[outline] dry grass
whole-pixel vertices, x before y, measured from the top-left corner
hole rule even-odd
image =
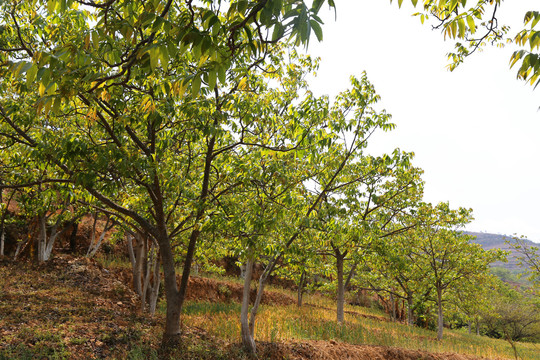
[[[268,342],[281,342],[311,340],[330,340],[354,344],[365,344],[395,347],[439,353],[457,353],[492,359],[514,359],[512,348],[507,342],[482,336],[471,335],[463,331],[454,331],[446,329],[443,341],[437,341],[436,334],[432,331],[388,321],[386,316],[378,310],[346,305],[345,323],[341,325],[336,323],[335,304],[328,298],[315,295],[307,296],[305,305],[299,308],[295,305],[281,306],[266,305],[262,307],[256,323],[256,340]],[[230,342],[240,342],[239,316],[240,310],[239,304],[206,303],[200,301],[187,303],[184,320],[186,324],[204,329],[214,336],[222,338]],[[535,344],[519,343],[518,348],[523,359],[540,359],[539,349]]]

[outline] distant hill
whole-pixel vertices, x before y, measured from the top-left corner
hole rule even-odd
[[[516,251],[509,246],[505,241],[512,240],[512,236],[496,234],[484,233],[465,231],[466,234],[471,235],[477,237],[472,241],[479,244],[486,250],[494,249],[498,248],[504,250],[512,252],[508,257],[508,263],[499,262],[493,264],[497,267],[502,267],[511,270],[520,270],[517,259],[518,255]],[[525,240],[525,243],[531,246],[539,246],[539,245],[529,240]]]

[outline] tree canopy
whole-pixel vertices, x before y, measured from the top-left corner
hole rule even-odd
[[[194,259],[232,254],[247,266],[241,317],[244,345],[255,352],[253,327],[266,281],[276,268],[313,261],[334,269],[338,284],[338,322],[343,322],[343,302],[347,285],[355,282],[356,270],[368,261],[374,272],[389,277],[384,290],[413,302],[436,291],[442,337],[442,306],[446,291],[463,279],[481,275],[498,254],[482,252],[455,229],[470,220],[470,209],[451,210],[447,204],[432,206],[422,202],[423,191],[422,170],[412,165],[413,154],[399,150],[380,156],[369,155],[366,147],[374,132],[393,130],[390,115],[376,107],[379,97],[365,73],[334,99],[313,96],[306,79],[317,69],[317,60],[297,54],[294,47],[324,38],[318,13],[323,5],[335,6],[333,0],[185,1],[70,0],[26,1],[11,0],[0,3],[0,147],[0,189],[20,190],[16,197],[25,212],[38,215],[40,230],[38,261],[49,259],[59,228],[92,210],[106,214],[127,236],[132,263],[142,301],[141,262],[148,262],[147,272],[156,274],[157,284],[145,284],[154,292],[151,307],[155,310],[160,277],[156,247],[163,270],[167,311],[164,342],[175,341],[181,330],[180,316]],[[490,2],[497,10],[498,1],[482,1],[465,11],[466,1],[425,1],[421,17],[436,16],[448,37],[468,40],[469,48],[460,45],[454,61],[456,65],[486,40],[498,41],[504,32],[488,22],[482,40],[470,39]],[[251,277],[254,262],[265,264],[248,321]],[[415,268],[427,275],[422,279],[411,275]],[[136,254],[131,238],[146,252]],[[532,33],[522,34],[520,40],[536,38]],[[2,203],[2,238],[6,211]],[[312,259],[329,253],[335,264],[325,258]],[[178,263],[183,267],[180,280],[176,273]],[[527,67],[524,78],[535,76]],[[303,266],[302,277],[311,268]]]

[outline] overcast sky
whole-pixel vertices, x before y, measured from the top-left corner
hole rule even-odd
[[[461,206],[473,208],[475,219],[466,229],[473,231],[523,235],[540,243],[540,87],[537,91],[517,79],[515,69],[510,70],[508,65],[512,48],[489,48],[470,57],[454,72],[446,71],[446,54],[453,49],[450,41],[444,42],[440,31],[432,31],[430,25],[421,25],[419,18],[410,16],[415,10],[408,5],[399,10],[396,1],[392,4],[387,0],[356,0],[352,1],[337,1],[337,20],[333,12],[324,14],[324,40],[320,44],[313,39],[307,53],[321,57],[321,65],[312,87],[315,93],[333,95],[349,86],[349,75],[360,77],[364,70],[382,98],[381,104],[392,116],[397,129],[389,133],[382,133],[371,140],[370,149],[374,154],[389,152],[396,147],[416,154],[414,164],[425,170],[425,200],[430,202],[449,201],[453,209]],[[514,25],[513,29],[519,29],[526,10],[539,10],[538,0],[507,0],[500,10],[500,21]]]

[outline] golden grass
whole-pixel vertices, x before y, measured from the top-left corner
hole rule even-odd
[[[378,310],[347,305],[344,326],[336,323],[335,303],[330,299],[315,295],[306,297],[306,304],[299,309],[296,305],[282,306],[262,306],[257,319],[255,332],[256,340],[263,341],[314,340],[334,340],[348,343],[390,346],[433,352],[444,352],[465,354],[494,359],[514,359],[513,351],[507,342],[482,336],[470,335],[466,332],[445,329],[443,341],[437,341],[435,332],[428,330],[387,321],[385,315]],[[232,342],[240,342],[240,330],[239,321],[240,305],[235,303],[223,304],[196,302],[188,302],[183,319],[186,324],[202,328],[214,335]],[[524,359],[540,359],[540,349],[537,345],[529,343],[518,343],[519,355]]]

